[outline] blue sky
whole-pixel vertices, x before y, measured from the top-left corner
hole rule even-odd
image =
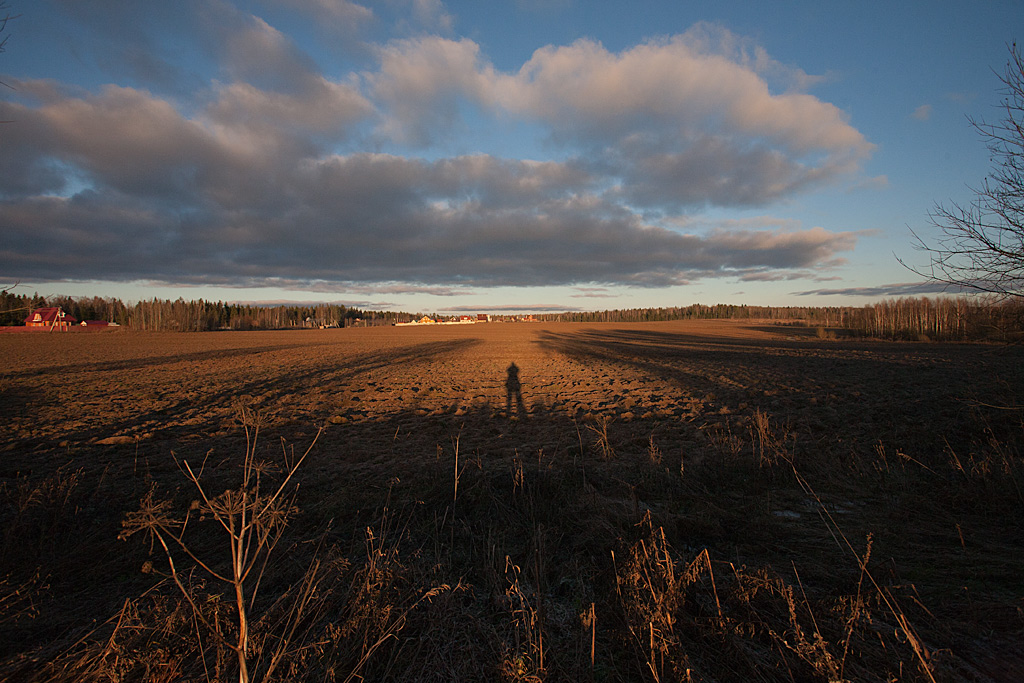
[[[420,311],[582,310],[717,303],[777,305],[859,305],[890,296],[939,294],[895,260],[923,263],[909,230],[929,238],[928,212],[938,203],[965,202],[989,171],[988,151],[966,118],[998,120],[999,77],[1024,18],[1023,3],[716,3],[650,2],[382,0],[185,0],[176,4],[123,0],[8,0],[7,42],[0,63],[0,208],[0,281],[43,294],[343,303],[368,308]]]

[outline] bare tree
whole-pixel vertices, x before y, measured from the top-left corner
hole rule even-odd
[[[0,27],[0,34],[3,34],[6,30],[8,22],[12,19],[18,17],[13,17],[9,14],[7,2],[4,0],[0,0]],[[9,34],[0,38],[0,53],[4,52],[9,35]]]
[[[3,35],[6,31],[8,22],[13,18],[9,13],[7,4],[5,0],[0,0],[0,34],[3,38],[0,38],[0,53],[5,51],[7,41],[9,37],[9,34]],[[10,87],[5,83],[0,80],[0,86],[5,86]]]
[[[982,120],[970,119],[971,124],[983,137],[991,154],[993,169],[975,192],[975,198],[966,206],[955,203],[937,206],[929,215],[930,221],[943,235],[930,244],[914,232],[918,249],[928,252],[931,264],[922,268],[907,266],[916,273],[931,280],[970,291],[989,293],[1003,300],[1021,300],[1024,296],[1024,59],[1015,42],[1009,48],[1010,56],[1004,74],[1000,76],[1003,86],[999,91],[1003,96],[1001,120],[993,125]]]

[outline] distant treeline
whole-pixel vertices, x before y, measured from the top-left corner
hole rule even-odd
[[[102,320],[116,323],[125,328],[142,331],[190,331],[280,329],[311,327],[340,327],[356,325],[388,325],[413,318],[409,313],[366,311],[341,305],[321,304],[310,306],[262,306],[179,299],[173,301],[156,299],[127,304],[116,298],[92,297],[53,297],[46,299],[37,295],[29,296],[2,292],[0,296],[0,326],[21,325],[32,310],[46,306],[58,306],[78,320]]]
[[[694,304],[690,306],[607,310],[591,312],[572,312],[536,315],[534,319],[555,322],[631,322],[664,321],[695,319],[757,319],[780,320],[804,320],[815,324],[830,325],[839,325],[845,313],[857,309],[836,307],[776,307],[722,304],[710,305]]]
[[[987,303],[973,299],[953,298],[930,299],[922,297],[890,300],[855,309],[844,326],[870,337],[890,339],[926,339],[939,341],[992,340],[1006,341],[1013,340],[1020,341],[1024,332],[1024,300],[1012,300],[999,303]]]
[[[684,307],[669,307],[547,314],[534,316],[537,320],[576,322],[632,322],[698,319],[749,319],[796,322],[825,330],[843,328],[861,336],[888,339],[923,339],[951,341],[1018,338],[1024,330],[1024,302],[1014,301],[991,303],[977,299],[920,297],[892,299],[861,307],[782,307],[720,304],[716,305],[696,304]]]
[[[849,330],[854,334],[871,338],[947,341],[994,339],[1019,339],[1024,331],[1024,302],[989,303],[980,299],[919,297],[892,299],[861,307],[782,307],[720,304],[543,314],[532,315],[532,320],[558,322],[634,322],[697,319],[750,319],[789,322],[830,330],[840,328]],[[387,325],[419,318],[421,313],[367,311],[335,304],[262,306],[178,299],[173,301],[155,299],[128,305],[116,298],[91,297],[87,298],[26,296],[0,291],[0,325],[20,325],[33,309],[44,306],[59,306],[78,320],[105,320],[129,329],[144,331],[186,331],[275,329]],[[514,320],[517,316],[495,316],[495,320]]]

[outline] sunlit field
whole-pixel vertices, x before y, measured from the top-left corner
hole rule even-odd
[[[690,321],[640,324],[488,324],[269,332],[0,334],[0,543],[0,678],[30,681],[238,680],[243,661],[249,680],[511,680],[648,681],[1024,680],[1024,349],[1017,345],[829,340],[810,328],[744,321]],[[261,519],[242,551],[256,562],[246,576],[232,573],[232,532],[217,523],[233,514],[227,490],[246,493],[245,519]]]

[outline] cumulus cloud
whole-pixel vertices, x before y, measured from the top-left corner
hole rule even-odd
[[[911,115],[914,119],[924,122],[930,119],[932,111],[932,105],[928,104],[924,104],[916,108]]]
[[[366,75],[374,96],[386,115],[378,131],[383,136],[402,142],[425,146],[434,141],[437,136],[445,136],[459,121],[459,105],[462,97],[478,102],[490,101],[496,75],[492,66],[481,56],[479,46],[469,39],[453,40],[435,36],[394,41],[379,51],[380,68],[378,72]]]
[[[510,110],[524,110],[573,135],[627,135],[639,129],[658,128],[691,136],[710,130],[728,131],[754,138],[766,138],[796,152],[818,150],[862,155],[871,149],[861,134],[847,123],[841,110],[802,92],[773,93],[751,65],[735,59],[730,33],[722,30],[715,36],[687,34],[641,44],[615,55],[598,43],[584,38],[568,46],[550,46],[537,50],[517,74],[501,77],[493,98]]]
[[[0,277],[38,281],[98,278],[249,287],[268,286],[319,292],[426,292],[441,296],[494,286],[565,285],[661,287],[717,277],[769,280],[821,275],[854,249],[859,235],[762,217],[710,224],[681,214],[704,205],[762,206],[856,171],[872,147],[837,108],[802,91],[816,79],[774,61],[754,44],[709,27],[613,53],[592,40],[541,48],[516,72],[497,71],[474,41],[427,35],[390,42],[378,48],[375,68],[330,79],[313,59],[277,28],[223,0],[202,1],[206,46],[220,70],[188,103],[145,88],[111,84],[86,91],[47,81],[18,81],[16,97],[0,103],[0,119],[18,122],[6,128],[0,159]],[[485,122],[504,116],[538,127],[560,151],[555,160],[503,158],[487,152],[448,157],[429,146],[422,157],[401,154],[384,142],[428,146],[460,125],[463,106],[474,107]],[[343,0],[291,0],[292,6],[312,15],[357,23],[370,20],[369,10]],[[439,2],[414,4],[436,28],[451,20]],[[603,296],[598,289],[580,289],[580,296]]]
[[[553,139],[620,184],[623,200],[670,210],[702,205],[739,206],[766,203],[856,171],[873,148],[837,108],[793,87],[807,87],[815,80],[798,70],[786,69],[757,49],[750,55],[730,32],[702,30],[645,43],[616,54],[587,38],[569,45],[541,47],[516,73],[501,73],[482,55],[476,42],[431,36],[392,42],[380,50],[381,70],[370,79],[385,116],[378,132],[402,142],[425,145],[460,123],[460,107],[467,101],[487,112],[501,112],[544,124]],[[773,94],[763,72],[785,73],[791,89]]]

